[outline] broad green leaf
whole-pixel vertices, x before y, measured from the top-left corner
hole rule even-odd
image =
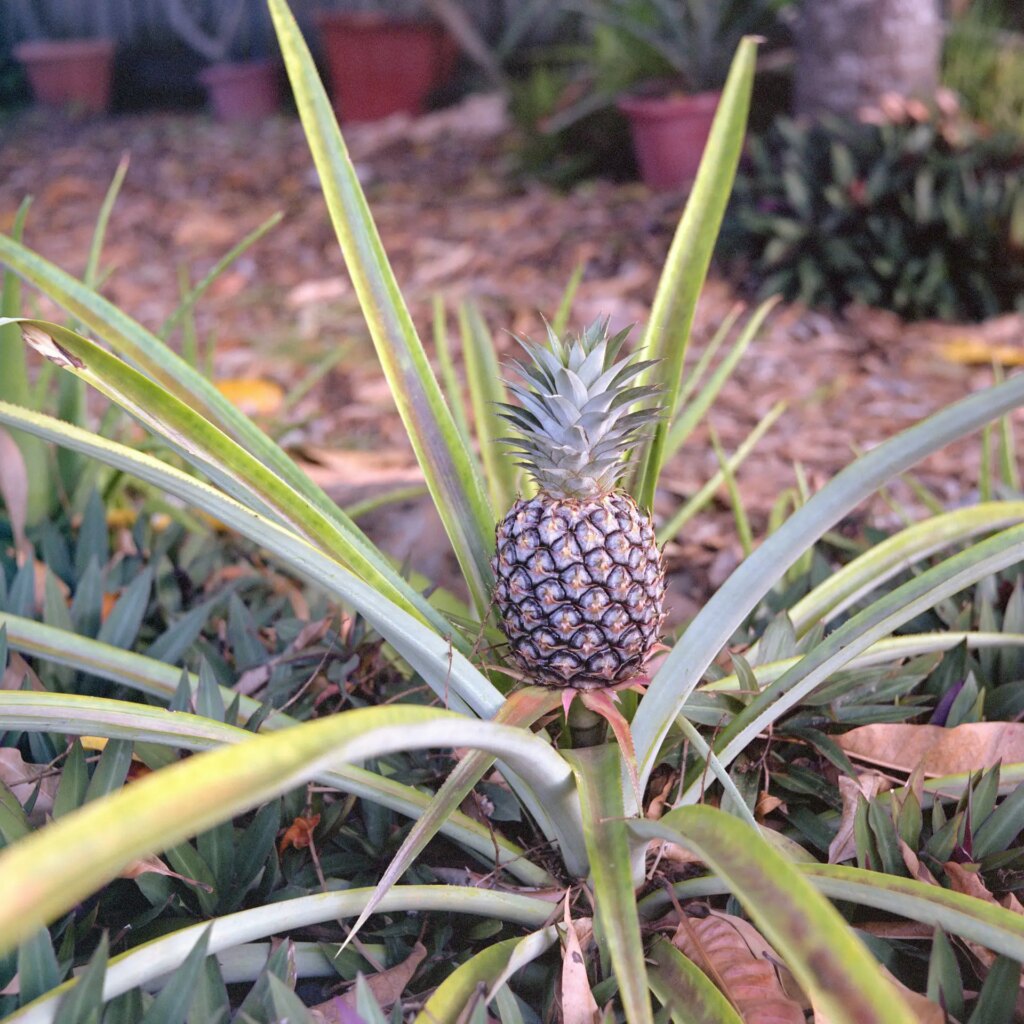
[[[635,836],[644,840],[667,839],[693,851],[726,882],[760,931],[785,960],[802,987],[835,1024],[914,1024],[914,1015],[872,957],[835,910],[793,865],[741,822],[710,807],[700,806],[673,810],[658,822],[634,821],[629,826]]]
[[[270,10],[287,71],[336,235],[384,372],[427,483],[481,617],[485,616],[490,605],[493,576],[490,568],[495,520],[482,483],[444,400],[391,269],[328,98],[301,33],[284,0],[269,0]]]
[[[78,976],[77,981],[60,1000],[56,1012],[54,1024],[100,1024],[103,1008],[103,989],[109,956],[108,938],[106,932],[102,932],[97,947],[84,971]]]
[[[454,646],[450,636],[437,634],[344,568],[293,533],[264,518],[205,483],[154,458],[45,417],[0,403],[0,422],[15,422],[26,430],[75,448],[170,492],[189,505],[200,508],[262,546],[302,576],[323,586],[338,599],[354,604],[367,619],[424,678],[437,694],[453,708],[489,717],[494,714],[505,698]]]
[[[315,1024],[315,1019],[311,1014],[292,989],[276,976],[271,975],[267,978],[272,1009],[275,1015],[275,1021],[287,1022],[287,1024]]]
[[[674,1024],[743,1024],[742,1020],[727,998],[701,970],[663,937],[658,937],[650,950],[649,958],[652,962],[648,969],[649,982],[652,990],[663,1006],[667,1008]]]
[[[28,692],[0,693],[0,721],[24,731],[47,731],[57,728],[63,733],[163,744],[193,751],[211,750],[220,745],[242,743],[252,738],[251,731],[189,714],[101,698]],[[440,830],[491,863],[496,855],[503,866],[526,884],[537,886],[554,884],[547,872],[533,864],[520,847],[456,810],[440,826]],[[412,818],[418,818],[431,806],[431,795],[352,765],[319,772],[316,778],[321,784],[373,801]],[[9,792],[9,817],[5,817],[6,800],[0,790],[0,834],[10,842],[28,832],[28,824],[20,805]],[[297,721],[279,714],[264,724],[265,731],[294,727]]]
[[[658,423],[651,439],[639,451],[640,473],[634,493],[641,507],[651,509],[682,384],[682,377],[695,310],[733,183],[743,143],[755,71],[757,40],[748,36],[740,43],[726,82],[696,178],[663,268],[644,338],[644,358],[661,360],[646,382],[656,379],[666,385],[664,404],[669,416]]]
[[[276,902],[198,924],[149,941],[111,959],[104,984],[104,999],[109,1001],[130,990],[171,973],[182,964],[202,934],[209,929],[208,955],[217,954],[259,939],[357,915],[373,892],[371,888],[328,892]],[[532,929],[543,929],[553,909],[549,901],[524,895],[449,885],[395,887],[380,905],[381,913],[461,913],[516,923]],[[3,1024],[52,1024],[59,999],[81,982],[75,977],[33,1004],[8,1017]]]
[[[448,624],[395,571],[353,524],[340,525],[279,477],[260,460],[185,403],[125,363],[75,333],[47,321],[19,319],[26,341],[56,363],[83,379],[132,414],[214,482],[256,512],[267,512],[289,524],[369,581],[384,594],[419,617],[444,630]]]
[[[505,761],[528,785],[548,795],[556,841],[581,829],[571,774],[562,759],[543,740],[524,730],[469,720],[453,713],[411,706],[358,709],[188,758],[136,781],[0,851],[0,950],[8,949],[113,878],[132,860],[155,853],[305,783],[324,769],[401,750],[461,746],[486,749]],[[77,851],[73,861],[66,856],[69,849]]]
[[[631,860],[620,779],[622,761],[618,746],[607,745],[563,752],[576,776],[593,884],[596,913],[613,967],[627,1021],[631,1024],[653,1024],[644,957],[644,949],[637,916]]]
[[[850,510],[887,481],[946,444],[973,431],[1024,401],[1024,375],[961,400],[886,441],[843,470],[746,559],[701,609],[655,675],[632,723],[642,786],[648,780],[664,736],[675,717],[708,668],[745,619],[793,563]]]
[[[167,981],[152,1005],[147,1011],[140,1024],[184,1024],[205,960],[209,943],[211,928],[207,926],[181,965]]]
[[[26,928],[21,934],[22,941],[18,949],[17,958],[20,1002],[23,1006],[56,987],[60,980],[60,974],[50,935],[46,927]],[[5,947],[12,949],[13,943]]]
[[[483,988],[487,994],[482,1004],[486,1005],[509,976],[544,953],[557,939],[557,931],[552,925],[522,938],[511,938],[487,947],[456,968],[438,987],[414,1019],[414,1024],[461,1024],[470,998]]]

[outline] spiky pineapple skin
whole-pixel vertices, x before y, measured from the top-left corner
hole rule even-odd
[[[495,598],[513,658],[530,681],[557,687],[597,689],[623,682],[639,673],[658,638],[664,614],[664,570],[651,518],[623,491],[584,498],[556,498],[541,493],[530,499],[517,501],[496,528],[496,555],[492,563],[496,578]]]

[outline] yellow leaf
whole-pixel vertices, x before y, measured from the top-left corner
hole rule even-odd
[[[941,356],[949,362],[966,365],[999,363],[1004,366],[1017,366],[1024,365],[1024,348],[1007,344],[994,344],[978,336],[962,336],[940,344],[938,350]]]
[[[221,380],[215,384],[221,394],[248,415],[272,415],[280,409],[284,396],[283,388],[277,382],[257,377],[241,377]]]

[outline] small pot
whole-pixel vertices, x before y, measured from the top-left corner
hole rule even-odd
[[[216,119],[225,122],[250,121],[261,120],[271,116],[277,112],[279,107],[279,91],[276,67],[268,59],[234,63],[220,63],[209,66],[200,73],[199,78],[206,88]]]
[[[660,96],[632,96],[623,98],[618,105],[629,120],[632,139],[642,179],[650,188],[660,191],[677,190],[692,184],[697,172],[721,93],[716,91],[691,95],[675,94]]]
[[[44,40],[22,42],[14,48],[14,55],[24,66],[36,102],[48,106],[60,107],[71,106],[93,113],[102,113],[109,109],[115,44],[112,39],[94,39]]]
[[[423,114],[429,96],[451,76],[456,54],[455,44],[439,24],[398,20],[380,15],[322,11],[316,17],[323,42],[331,88],[332,101],[339,119],[346,123],[376,120],[398,112]]]

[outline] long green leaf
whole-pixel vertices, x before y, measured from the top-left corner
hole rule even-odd
[[[195,715],[102,698],[24,691],[0,692],[0,718],[11,730],[53,732],[55,719],[59,719],[62,732],[71,735],[94,735],[117,739],[164,744],[192,751],[207,751],[219,746],[243,743],[252,738],[252,732]],[[498,862],[525,883],[537,886],[553,884],[545,870],[533,864],[520,847],[455,809],[439,824],[437,829],[490,863]],[[418,820],[431,806],[431,796],[397,781],[354,766],[343,766],[318,773],[316,780],[323,785],[366,799]],[[264,732],[294,727],[298,722],[278,713],[263,724]]]
[[[500,403],[508,401],[492,337],[476,305],[466,302],[459,307],[459,320],[468,389],[472,406],[478,444],[493,508],[504,509],[510,508],[516,496],[517,466],[497,441],[508,433],[497,411]]]
[[[894,914],[935,927],[980,944],[996,952],[1024,962],[1024,921],[1019,914],[993,903],[916,880],[843,865],[809,863],[796,865],[797,870],[820,892],[831,899],[842,900]],[[705,898],[730,891],[730,885],[720,877],[703,876],[674,884],[672,888],[678,899]],[[655,917],[664,912],[670,902],[667,893],[663,890],[651,894],[641,902],[641,911],[645,919]]]
[[[381,553],[355,529],[343,529],[236,442],[180,400],[119,359],[75,333],[49,322],[22,318],[18,321],[28,342],[53,361],[101,391],[174,447],[181,455],[239,500],[256,506],[254,512],[269,509],[284,522],[292,525],[355,571],[405,609],[445,630],[445,620],[397,574]]]
[[[447,531],[479,613],[484,617],[490,605],[493,577],[490,566],[495,520],[483,486],[443,397],[392,272],[328,98],[301,33],[284,0],[269,0],[270,10],[287,71],[335,231],[383,369],[436,506]]]
[[[328,768],[400,751],[433,747],[466,746],[488,750],[508,763],[526,783],[550,794],[552,818],[559,830],[556,841],[582,829],[571,772],[556,752],[541,739],[526,731],[467,719],[449,712],[411,706],[357,709],[198,755],[164,768],[29,835],[0,852],[0,950],[7,950],[112,879],[131,861],[162,850],[302,784]],[[60,732],[59,720],[53,721],[54,730]]]
[[[145,943],[110,960],[102,993],[105,1001],[173,972],[183,962],[201,934],[209,927],[208,954],[214,955],[262,938],[354,916],[361,910],[372,891],[369,887],[317,894],[273,903],[194,925]],[[543,927],[552,910],[550,902],[525,895],[449,885],[417,886],[396,886],[380,906],[383,913],[456,912],[517,923],[534,929]],[[80,982],[76,977],[5,1019],[4,1024],[53,1024],[58,1000]]]
[[[217,390],[214,384],[191,366],[161,340],[105,298],[36,253],[9,237],[0,234],[0,262],[52,299],[76,320],[86,325],[115,351],[213,422],[238,441],[252,454],[328,516],[335,516],[339,511],[335,503],[257,426]],[[348,526],[340,516],[339,525]]]
[[[701,857],[717,875],[724,879],[759,929],[783,957],[802,986],[835,1024],[914,1024],[914,1015],[871,956],[840,916],[790,862],[738,820],[712,808],[701,806],[673,810],[658,822],[633,821],[629,828],[641,840],[664,839],[683,845]]]
[[[584,836],[589,854],[597,919],[610,956],[627,1021],[631,1024],[653,1024],[643,945],[636,908],[630,851],[620,781],[622,760],[618,746],[607,746],[565,751],[564,756],[572,766],[576,777],[583,820]]]
[[[49,418],[0,403],[0,422],[11,422],[23,429],[96,458],[171,493],[191,507],[200,508],[262,546],[302,576],[317,583],[340,600],[353,604],[451,707],[490,718],[502,704],[503,696],[459,651],[448,636],[439,635],[292,532],[264,518],[196,478],[171,467],[157,459]]]
[[[729,197],[741,153],[754,78],[757,40],[747,37],[740,43],[726,82],[698,173],[668,254],[658,287],[644,339],[644,358],[663,361],[651,371],[665,386],[665,407],[670,415],[657,424],[652,439],[640,449],[640,474],[634,494],[642,507],[651,508],[666,448],[672,418],[676,412],[695,309]]]
[[[662,738],[695,686],[738,627],[788,569],[819,537],[877,488],[942,446],[980,427],[1024,402],[1024,376],[1019,376],[994,387],[972,395],[930,417],[875,448],[841,472],[744,561],[700,611],[655,676],[632,722],[641,782],[645,784],[655,764]]]
[[[818,622],[834,618],[861,598],[913,564],[939,551],[983,533],[998,530],[1024,520],[1024,502],[1007,501],[984,503],[930,517],[885,539],[833,573],[788,611],[798,637]],[[754,660],[754,654],[748,654],[748,660]]]

